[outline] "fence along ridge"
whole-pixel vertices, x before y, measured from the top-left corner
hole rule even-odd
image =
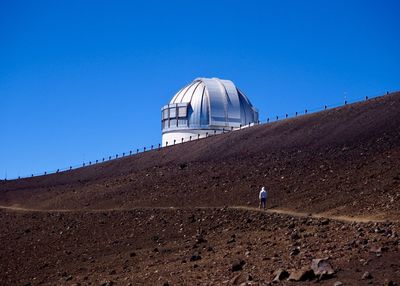
[[[80,164],[76,164],[50,171],[46,171],[39,173],[32,173],[31,175],[9,178],[5,177],[3,181],[24,179],[53,174],[70,171],[103,163],[122,158],[128,157],[147,152],[155,150],[159,150],[163,148],[167,148],[176,145],[190,142],[226,133],[239,130],[252,125],[250,124],[238,127],[236,129],[232,127],[224,129],[222,133],[206,133],[206,136],[194,136],[192,141],[192,136],[190,136],[190,140],[186,141],[182,140],[181,142],[174,140],[174,144],[163,146],[159,143],[156,145],[151,145],[150,148],[144,147],[131,150],[113,155],[106,156],[92,161],[87,161]],[[384,96],[391,94],[387,91],[386,93],[369,96],[359,97],[351,99],[346,99],[342,102],[309,109],[305,109],[299,112],[286,113],[282,115],[276,115],[273,117],[267,117],[265,122],[257,121],[257,125],[267,124],[287,119],[327,110],[329,110],[340,107],[345,106],[349,104],[356,103]]]

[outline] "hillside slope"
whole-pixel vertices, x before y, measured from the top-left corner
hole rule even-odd
[[[15,205],[39,209],[87,209],[126,208],[138,206],[171,206],[182,207],[238,205],[257,205],[259,186],[266,185],[271,191],[270,204],[283,208],[313,213],[327,212],[337,214],[372,216],[383,218],[398,218],[400,213],[400,124],[400,93],[394,93],[386,96],[317,113],[250,128],[149,152],[67,172],[32,178],[0,182],[0,205],[7,206]]]
[[[149,152],[63,173],[26,179],[0,182],[0,285],[271,285],[279,269],[286,271],[278,285],[396,285],[400,280],[400,203],[400,94],[396,93],[369,101],[247,129]],[[266,213],[255,208],[261,183],[270,189],[269,209]],[[324,275],[312,266],[315,259],[324,261]]]

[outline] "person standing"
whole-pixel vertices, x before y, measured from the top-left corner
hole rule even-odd
[[[260,210],[262,207],[265,211],[266,208],[267,194],[267,192],[264,186],[261,189],[261,190],[259,194],[259,206]]]

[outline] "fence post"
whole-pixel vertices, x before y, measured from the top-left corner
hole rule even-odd
[[[151,145],[151,150],[153,150],[153,145]]]
[[[345,99],[344,104],[347,105],[347,100],[346,101]]]
[[[307,109],[305,109],[305,114],[307,114]]]
[[[324,107],[325,111],[327,109],[327,105],[325,105]]]
[[[117,155],[116,153],[115,158],[118,158],[118,154]]]
[[[83,163],[83,167],[85,167],[85,163]]]
[[[138,154],[139,153],[139,149],[135,150],[138,151],[136,153]]]
[[[91,161],[89,161],[89,165],[91,165]]]
[[[280,119],[279,118],[279,116],[276,116],[276,120]]]
[[[44,172],[44,175],[47,175],[47,172]]]
[[[189,139],[190,142],[192,140],[192,136],[190,136]]]
[[[96,160],[96,165],[98,162],[98,160]]]
[[[365,100],[367,101],[368,100],[368,96],[365,96]]]
[[[270,119],[268,117],[267,119],[267,123],[269,123]]]
[[[111,160],[111,158],[113,157],[109,156],[109,160]]]
[[[166,141],[166,146],[168,146],[168,141]]]
[[[200,138],[200,134],[198,134],[198,140]]]
[[[162,144],[158,143],[158,149],[160,149],[161,145]]]
[[[144,153],[146,151],[146,147],[143,147]]]
[[[298,113],[296,110],[295,115],[297,118]]]
[[[70,166],[69,170],[72,170],[72,166]]]
[[[184,138],[181,138],[181,143],[185,142],[184,141]]]
[[[176,139],[174,139],[174,146],[176,142]]]
[[[123,158],[125,156],[125,152],[123,152]]]
[[[35,175],[31,174],[31,178],[32,177]]]
[[[234,127],[232,126],[231,126],[231,130],[232,132]]]
[[[206,139],[208,136],[208,132],[206,132]]]
[[[285,118],[288,118],[288,114],[284,115],[287,117]]]

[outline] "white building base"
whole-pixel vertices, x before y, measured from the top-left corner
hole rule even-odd
[[[220,129],[194,129],[178,130],[166,132],[162,135],[162,146],[164,147],[174,145],[207,137],[220,134],[247,128],[248,127],[256,125],[254,122],[250,124],[245,126],[232,128]]]

